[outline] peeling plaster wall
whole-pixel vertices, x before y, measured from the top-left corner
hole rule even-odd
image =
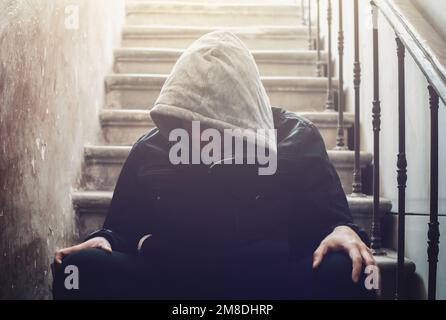
[[[70,195],[70,190],[78,184],[84,144],[95,141],[99,128],[97,113],[103,104],[104,90],[104,75],[111,70],[113,49],[119,45],[120,31],[124,18],[124,0],[59,0],[55,1],[39,0],[1,0],[0,5],[0,299],[30,299],[51,298],[50,289],[52,278],[49,266],[55,250],[71,244],[76,235],[75,218]]]

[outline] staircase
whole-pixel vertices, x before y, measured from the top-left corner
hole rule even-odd
[[[130,146],[143,134],[154,126],[147,113],[154,103],[169,72],[185,48],[200,36],[220,27],[225,27],[235,33],[251,49],[260,71],[264,85],[273,105],[297,112],[317,125],[325,141],[329,155],[339,174],[346,195],[351,193],[354,154],[352,150],[340,151],[334,149],[336,143],[337,113],[324,111],[327,94],[327,78],[316,76],[316,52],[308,49],[308,26],[299,24],[303,21],[301,8],[292,1],[279,2],[245,1],[220,5],[210,1],[207,5],[184,1],[180,3],[172,2],[133,1],[127,3],[127,23],[123,31],[122,48],[115,50],[114,73],[106,77],[106,104],[99,117],[102,128],[102,138],[96,145],[85,145],[85,161],[81,185],[72,195],[74,206],[77,210],[79,234],[81,238],[102,225],[119,172],[130,150]],[[348,196],[348,201],[356,222],[367,230],[370,230],[370,220],[373,204],[371,197],[358,197]],[[347,145],[352,145],[352,135],[348,133],[354,124],[354,114],[345,113]],[[391,254],[386,257],[378,257],[378,262],[388,270],[393,270],[396,260]],[[371,164],[372,154],[363,152],[361,156],[361,168],[367,168]],[[383,199],[380,204],[383,214],[391,210],[391,203]],[[326,53],[322,52],[324,62]],[[393,271],[388,271],[390,278]],[[338,84],[335,78],[334,87]],[[370,184],[370,180],[363,183]]]

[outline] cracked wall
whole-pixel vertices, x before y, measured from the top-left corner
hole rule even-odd
[[[2,0],[0,4],[0,271],[0,299],[24,299],[51,298],[50,289],[52,278],[49,266],[56,249],[72,244],[76,236],[75,215],[72,207],[70,190],[78,184],[84,144],[95,141],[99,126],[97,112],[103,106],[104,90],[104,76],[111,70],[113,49],[119,45],[120,32],[124,17],[124,0],[118,0],[60,0],[56,1],[36,0]]]

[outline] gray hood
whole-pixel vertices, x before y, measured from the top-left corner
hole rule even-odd
[[[180,126],[178,120],[200,121],[202,125],[220,130],[227,129],[263,129],[267,130],[274,129],[273,116],[270,102],[260,78],[259,71],[252,55],[242,41],[229,31],[220,30],[204,35],[193,43],[180,57],[166,81],[156,102],[150,113],[152,119],[163,135],[167,137],[170,131]],[[276,152],[276,141],[267,136],[260,137],[257,134],[257,145],[267,146],[271,152]]]

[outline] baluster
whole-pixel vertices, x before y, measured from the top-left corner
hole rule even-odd
[[[436,289],[437,267],[439,248],[439,239],[440,235],[438,217],[438,119],[439,97],[437,93],[433,87],[430,84],[428,88],[430,97],[429,102],[430,102],[431,118],[431,139],[430,182],[430,221],[428,225],[429,228],[428,233],[428,255],[429,269],[428,292],[428,300],[436,300]]]
[[[301,8],[302,20],[302,24],[305,25],[306,25],[306,21],[305,8],[305,0],[301,0]]]
[[[339,74],[338,97],[338,122],[337,127],[336,150],[347,150],[344,139],[344,124],[343,115],[344,103],[343,80],[343,71],[344,49],[344,42],[343,19],[343,0],[339,0],[339,23],[338,42],[338,46],[339,62],[338,60],[339,68]]]
[[[355,107],[354,139],[354,149],[355,157],[353,177],[352,191],[352,195],[357,196],[364,196],[362,193],[361,170],[360,165],[360,95],[361,73],[360,57],[359,46],[359,7],[358,0],[354,0],[354,60],[355,58],[353,71],[354,77]]]
[[[380,102],[379,79],[379,60],[378,13],[378,9],[374,1],[372,1],[373,33],[373,71],[374,83],[373,88],[374,94],[372,114],[373,112],[373,149],[374,151],[373,158],[373,218],[371,232],[371,246],[374,255],[382,255],[385,253],[381,248],[380,214],[380,187],[379,183],[380,173],[380,166],[379,162],[380,156],[380,141],[381,111]]]
[[[397,36],[396,40],[397,44],[398,68],[398,91],[399,101],[398,106],[399,128],[399,151],[397,161],[397,172],[398,194],[398,252],[397,257],[398,264],[396,278],[396,289],[395,298],[399,300],[402,296],[404,285],[404,263],[405,241],[405,193],[407,178],[407,165],[405,139],[405,47],[401,40]]]
[[[322,69],[321,52],[321,48],[320,25],[320,0],[317,0],[317,9],[316,7],[317,13],[317,23],[316,48],[317,52],[316,71],[316,76],[321,78],[322,74]]]
[[[327,44],[328,48],[327,69],[328,84],[327,88],[327,92],[326,111],[334,111],[334,100],[333,96],[332,75],[332,49],[331,45],[332,37],[331,35],[332,31],[332,5],[331,0],[327,0],[327,18],[328,26],[327,39],[328,43]]]
[[[311,4],[311,0],[308,0],[308,9],[307,7],[308,15],[308,48],[309,50],[313,50],[314,48],[314,44],[312,32],[312,19]]]

